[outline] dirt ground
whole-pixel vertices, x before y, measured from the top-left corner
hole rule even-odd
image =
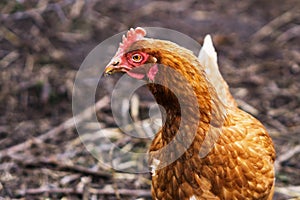
[[[72,93],[75,76],[83,60],[94,47],[104,40],[131,27],[163,27],[179,31],[202,43],[205,35],[211,33],[218,55],[220,68],[241,108],[258,118],[267,128],[274,142],[277,153],[276,172],[276,193],[274,199],[300,199],[300,53],[299,49],[300,39],[300,1],[294,0],[280,1],[276,0],[214,1],[164,1],[136,0],[132,1],[76,0],[5,0],[0,2],[0,126],[0,199],[150,199],[150,174],[134,174],[117,172],[102,165],[87,151],[79,138],[72,120]],[[101,127],[109,132],[115,131],[116,124],[112,117],[109,98],[114,81],[105,80],[98,92],[97,116]],[[149,99],[140,97],[139,120],[146,119],[146,113],[152,103]]]

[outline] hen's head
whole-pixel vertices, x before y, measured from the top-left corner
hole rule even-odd
[[[147,75],[150,80],[153,80],[157,70],[156,62],[157,60],[156,58],[150,55],[145,50],[142,46],[138,47],[133,45],[137,42],[143,40],[147,39],[143,37],[146,35],[146,31],[144,29],[137,27],[139,28],[133,29],[132,28],[127,32],[127,36],[123,35],[123,39],[119,46],[119,48],[116,54],[112,59],[105,69],[105,74],[111,74],[115,72],[125,72],[130,76],[137,79],[143,79]]]
[[[105,74],[111,74],[117,72],[122,72],[126,73],[130,76],[137,79],[143,79],[145,78],[153,81],[159,70],[158,66],[161,64],[167,66],[179,66],[173,63],[177,62],[176,59],[180,57],[180,62],[185,61],[190,63],[191,61],[190,57],[194,57],[191,52],[181,47],[176,44],[169,41],[160,40],[156,39],[145,38],[146,32],[143,28],[138,27],[138,28],[129,30],[126,36],[124,35],[122,41],[116,54],[112,59],[105,69]]]

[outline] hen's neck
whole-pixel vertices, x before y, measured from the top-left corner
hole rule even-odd
[[[193,134],[187,132],[194,132],[194,134],[203,134],[199,137],[204,139],[206,131],[204,129],[202,133],[199,133],[198,129],[199,125],[203,129],[207,128],[208,129],[210,125],[217,126],[221,126],[225,118],[224,107],[213,88],[206,78],[204,70],[202,70],[198,61],[184,62],[177,58],[177,62],[174,63],[175,58],[169,57],[169,59],[160,61],[165,65],[159,67],[158,73],[155,78],[155,84],[153,83],[148,84],[150,90],[154,96],[158,104],[160,104],[164,109],[162,113],[164,125],[162,129],[162,139],[165,144],[170,142],[178,132],[185,132],[185,134]],[[165,67],[166,63],[170,67]]]

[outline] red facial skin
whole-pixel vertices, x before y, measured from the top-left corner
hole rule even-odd
[[[156,74],[157,74],[158,70],[157,64],[155,63],[154,62],[152,66],[149,66],[149,63],[145,63],[149,60],[150,55],[144,52],[140,51],[132,51],[132,52],[117,54],[111,61],[106,68],[106,70],[109,74],[112,71],[118,71],[127,73],[127,74],[133,78],[138,79],[142,79],[146,76],[147,76],[149,80],[153,82]]]
[[[126,71],[128,75],[134,78],[139,79],[143,79],[147,73],[147,77],[152,81],[154,80],[155,75],[157,72],[157,65],[155,64],[150,68],[148,72],[138,70],[138,67],[140,67],[144,64],[145,64],[149,57],[149,56],[147,53],[139,51],[135,51],[125,54],[125,57],[124,61],[122,58],[122,60],[124,64],[127,63],[127,64],[130,69],[131,70]]]
[[[128,63],[135,67],[137,67],[144,64],[147,60],[149,56],[147,53],[142,52],[138,52],[134,51],[134,52],[127,53],[126,56]]]

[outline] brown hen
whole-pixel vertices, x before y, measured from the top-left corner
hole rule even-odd
[[[214,50],[203,51],[214,47],[209,44],[208,48],[204,48],[198,59],[192,52],[172,42],[163,40],[145,38],[146,31],[140,27],[129,31],[121,44],[116,54],[106,68],[104,73],[124,72],[135,79],[144,79],[157,102],[163,107],[162,112],[164,125],[156,135],[149,149],[150,157],[149,159],[152,177],[152,199],[163,200],[235,199],[272,199],[274,186],[274,165],[275,153],[272,141],[263,125],[254,117],[238,108],[228,89],[227,84],[219,73],[215,55],[211,55],[212,61],[207,61]]]

